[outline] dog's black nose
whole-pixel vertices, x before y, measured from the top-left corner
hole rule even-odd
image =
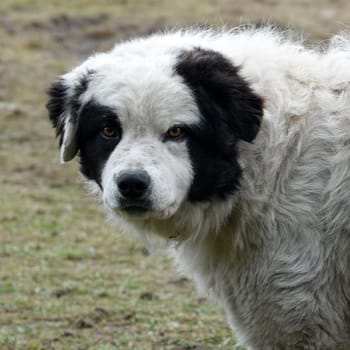
[[[150,186],[151,181],[150,177],[147,172],[142,170],[134,171],[123,172],[117,176],[116,181],[119,191],[125,199],[141,199],[147,192]]]

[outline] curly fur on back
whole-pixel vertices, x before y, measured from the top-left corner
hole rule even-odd
[[[229,44],[222,51],[231,52],[232,61],[241,65],[241,71],[256,92],[263,97],[265,105],[263,123],[254,144],[241,143],[239,152],[243,175],[240,188],[227,208],[232,208],[228,214],[213,202],[211,210],[205,209],[200,213],[205,217],[183,220],[192,222],[191,232],[199,226],[197,238],[178,244],[175,255],[177,261],[184,270],[192,275],[202,290],[212,290],[225,307],[232,327],[238,334],[240,341],[251,349],[350,349],[350,132],[350,41],[344,36],[335,37],[328,48],[321,50],[308,50],[300,44],[285,40],[269,30],[254,32],[242,32],[235,35],[232,52]],[[203,236],[206,227],[212,227]]]

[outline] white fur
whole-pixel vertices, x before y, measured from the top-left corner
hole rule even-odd
[[[111,52],[94,56],[64,78],[71,82],[88,70],[96,71],[100,80],[94,80],[95,87],[89,90],[98,100],[121,110],[122,123],[126,128],[126,135],[109,159],[103,173],[104,201],[122,224],[129,223],[143,240],[155,234],[168,240],[171,253],[182,270],[194,279],[200,290],[213,293],[225,308],[231,325],[240,342],[250,349],[350,349],[350,82],[350,41],[344,34],[334,38],[328,48],[308,49],[300,42],[289,40],[282,34],[268,28],[215,33],[208,31],[183,31],[155,35],[117,45]],[[253,144],[239,143],[239,161],[244,171],[239,190],[228,199],[194,204],[183,201],[193,178],[187,151],[184,145],[161,145],[156,136],[178,121],[198,123],[198,110],[186,86],[170,71],[180,50],[199,47],[218,51],[240,68],[240,73],[249,83],[254,92],[264,99],[264,116],[260,131]],[[143,220],[121,217],[114,211],[115,203],[112,175],[132,166],[146,168],[155,180],[153,196],[158,215]]]

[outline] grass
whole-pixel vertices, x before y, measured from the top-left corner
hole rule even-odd
[[[312,38],[324,39],[339,29],[344,29],[350,5],[346,0],[320,0],[316,9],[312,0],[255,0],[211,0],[164,1],[108,0],[47,1],[41,0],[2,0],[0,4],[0,171],[0,348],[4,350],[80,349],[109,350],[121,349],[146,350],[150,349],[199,350],[204,344],[210,349],[231,349],[234,341],[221,309],[205,298],[198,297],[191,283],[177,275],[167,257],[148,255],[141,246],[121,230],[106,223],[100,207],[87,193],[81,183],[76,163],[59,166],[57,147],[45,111],[45,91],[55,76],[64,72],[95,50],[109,49],[115,41],[140,34],[144,35],[164,26],[204,23],[236,25],[245,19],[256,20],[272,18],[277,23],[292,24],[310,34]]]

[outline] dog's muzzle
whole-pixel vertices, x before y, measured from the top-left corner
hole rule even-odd
[[[145,212],[150,209],[150,205],[149,198],[151,183],[151,179],[147,172],[143,170],[135,170],[131,171],[124,171],[119,174],[114,176],[114,180],[117,186],[120,197],[119,204],[120,202],[120,209],[130,214],[140,214]]]

